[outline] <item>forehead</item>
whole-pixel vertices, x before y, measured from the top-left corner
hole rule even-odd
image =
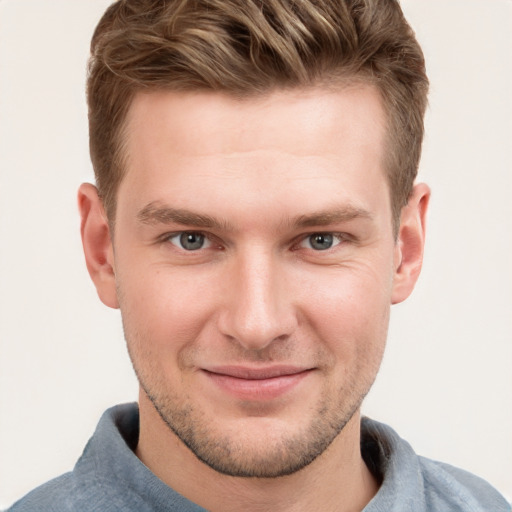
[[[389,196],[382,165],[384,146],[384,114],[379,92],[371,86],[358,85],[332,91],[321,89],[278,91],[264,96],[240,100],[224,94],[208,92],[154,92],[137,94],[127,116],[125,148],[127,159],[126,172],[118,192],[119,204],[130,204],[130,210],[140,209],[149,204],[164,203],[206,214],[223,211],[228,218],[247,216],[249,227],[254,217],[282,217],[323,210],[326,205],[343,203],[367,210],[383,202],[381,196]],[[232,207],[234,201],[245,205],[239,211]]]
[[[174,143],[173,150],[181,154],[199,156],[212,154],[249,152],[263,148],[303,154],[335,153],[338,147],[347,147],[357,141],[361,145],[380,142],[384,134],[385,116],[379,91],[373,85],[355,84],[335,91],[319,88],[280,90],[265,95],[240,99],[226,94],[214,92],[178,92],[160,91],[136,94],[129,110],[127,124],[128,148],[134,143],[142,149],[150,149],[160,142],[167,144]]]

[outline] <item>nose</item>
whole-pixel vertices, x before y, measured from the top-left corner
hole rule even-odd
[[[283,340],[289,338],[297,326],[297,321],[294,303],[293,287],[287,282],[282,263],[276,261],[276,257],[264,251],[253,250],[248,254],[238,257],[227,276],[229,280],[226,284],[226,301],[219,317],[219,328],[223,335],[237,342],[247,350],[262,350],[277,340]]]

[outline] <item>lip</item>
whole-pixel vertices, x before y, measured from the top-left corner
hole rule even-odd
[[[313,371],[311,368],[303,368],[289,365],[283,366],[282,365],[259,368],[255,368],[239,366],[226,366],[210,368],[206,368],[202,370],[205,376],[221,390],[243,400],[260,401],[271,400],[291,391],[294,388]]]

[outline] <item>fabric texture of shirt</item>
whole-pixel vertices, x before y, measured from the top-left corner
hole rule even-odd
[[[125,404],[111,408],[104,413],[95,432],[73,470],[37,488],[12,506],[7,512],[175,512],[197,512],[206,510],[174,491],[153,474],[133,453],[138,441],[139,419],[137,404]],[[365,512],[510,512],[510,507],[502,496],[485,481],[467,472],[442,463],[433,461],[416,455],[409,444],[402,439],[388,426],[363,418],[361,429],[361,446],[363,458],[374,474],[383,480],[379,491],[365,508]]]

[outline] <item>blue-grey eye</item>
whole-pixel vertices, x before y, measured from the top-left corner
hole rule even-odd
[[[339,235],[329,233],[315,233],[308,236],[301,241],[300,246],[307,249],[311,249],[317,251],[322,251],[330,249],[335,246],[342,242]]]
[[[202,233],[196,232],[183,232],[175,235],[169,238],[169,241],[175,245],[187,251],[194,251],[205,248],[209,245],[209,241]]]
[[[318,233],[310,236],[309,241],[311,247],[316,250],[327,250],[333,246],[334,238],[332,234],[324,233]]]

